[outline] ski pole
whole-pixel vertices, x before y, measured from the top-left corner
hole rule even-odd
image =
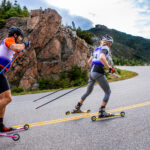
[[[87,84],[93,81],[89,81],[87,82],[72,90],[61,95],[43,104],[35,108],[38,109],[56,100],[74,91]],[[95,79],[96,80],[102,76],[100,76]]]
[[[87,79],[85,77],[85,79],[78,81],[70,85],[60,89],[56,91],[41,97],[33,101],[34,102],[38,101],[46,97],[54,94],[65,89],[66,88],[72,87],[72,86],[85,80]]]
[[[85,83],[76,88],[70,91],[65,93],[65,94],[59,96],[43,104],[37,107],[36,109],[40,109],[39,108],[44,106],[62,97],[74,91],[87,84],[88,83]]]
[[[23,50],[21,51],[19,51],[15,57],[3,68],[0,72],[0,74],[2,74],[6,68],[10,65],[11,65],[11,64],[19,55],[19,54],[23,52]]]
[[[72,92],[87,84],[93,81],[89,81],[87,82],[72,90],[61,95],[43,104],[37,107],[36,109],[40,109],[39,108],[44,106],[52,102],[53,101],[54,101]],[[96,80],[102,76],[100,76],[95,79]]]

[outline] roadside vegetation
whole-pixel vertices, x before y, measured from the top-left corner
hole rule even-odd
[[[72,87],[68,87],[71,88],[76,87],[86,83],[88,82],[88,74],[87,70],[83,70],[79,67],[78,66],[74,66],[70,69],[72,70],[61,72],[59,78],[57,79],[53,78],[55,77],[49,76],[46,80],[45,78],[41,78],[39,81],[39,90],[34,91],[30,91],[24,92],[23,89],[15,87],[12,90],[12,94],[14,95],[29,94],[45,92],[51,91],[55,91],[57,89],[63,88],[68,86],[74,84]],[[138,75],[137,73],[131,71],[123,70],[115,68],[116,71],[114,75],[109,75],[107,71],[105,71],[106,76],[109,82],[122,80],[134,77]],[[82,82],[79,82],[80,81]]]
[[[122,57],[116,58],[118,57],[113,57],[113,61],[115,65],[124,66],[139,66],[150,65],[148,63],[144,62],[141,60],[131,59],[127,59]]]

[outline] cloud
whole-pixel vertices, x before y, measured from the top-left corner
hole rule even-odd
[[[51,8],[56,10],[62,17],[62,22],[64,25],[68,25],[71,26],[72,24],[72,22],[73,20],[77,28],[80,27],[82,29],[87,30],[93,27],[93,22],[90,20],[81,16],[75,15],[70,14],[69,10],[65,9],[59,8],[50,4],[46,1],[42,0],[35,0],[37,1],[31,0],[19,0],[18,4],[19,3],[22,6],[26,5],[29,10],[36,9],[40,9],[38,8],[42,7],[42,9]],[[14,0],[11,0],[11,2],[14,2]]]
[[[93,22],[86,18],[80,16],[72,15],[70,14],[68,10],[62,9],[58,9],[57,7],[56,11],[57,10],[60,15],[61,13],[62,19],[63,17],[62,21],[64,25],[72,25],[72,20],[75,24],[76,28],[80,27],[82,29],[87,30],[93,27]]]
[[[79,15],[92,21],[94,25],[99,24],[101,24],[107,26],[108,28],[112,28],[120,31],[135,35],[141,35],[141,31],[140,33],[137,26],[136,26],[139,16],[137,9],[135,9],[131,2],[129,2],[133,0],[94,0],[93,1],[89,0],[77,0],[74,2],[73,2],[70,0],[44,0],[48,2],[48,3],[61,8],[65,8],[69,10],[70,14]],[[142,2],[142,0],[139,1]]]
[[[135,28],[137,28],[137,31],[138,35],[143,36],[147,38],[150,38],[150,1],[148,0],[125,0],[127,1],[132,5],[133,9],[135,9],[136,10],[138,14],[136,20]]]
[[[31,11],[31,9],[40,8],[40,5],[43,9],[49,7],[56,10],[62,17],[63,19],[63,24],[71,25],[72,21],[74,21],[77,28],[79,26],[83,29],[87,29],[92,27],[93,25],[100,24],[107,26],[109,28],[111,28],[124,32],[138,36],[142,36],[150,39],[150,0],[96,0],[78,0],[74,1],[70,0],[35,0],[37,1],[31,0],[19,0],[19,1],[22,5],[26,5]]]

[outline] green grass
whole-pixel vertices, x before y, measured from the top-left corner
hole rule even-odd
[[[128,79],[134,77],[138,75],[138,73],[126,70],[120,70],[120,74],[118,74],[122,77],[118,78],[113,79],[112,77],[112,79],[108,79],[109,82],[118,81]]]
[[[119,68],[119,72],[120,78],[108,78],[108,81],[111,82],[123,80],[128,79],[134,77],[138,75],[136,72],[129,71],[127,70],[120,70]],[[12,92],[12,95],[15,96],[19,95],[32,94],[40,93],[47,92],[52,92],[57,90],[59,89],[49,89],[47,90],[41,90],[31,91],[16,93],[17,92]],[[71,87],[74,88],[76,87]]]

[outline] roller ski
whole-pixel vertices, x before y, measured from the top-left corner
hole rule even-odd
[[[15,132],[26,130],[30,129],[29,128],[29,126],[30,125],[26,124],[22,127],[14,128],[9,128],[3,127],[5,126],[3,125],[0,126],[4,126],[1,128],[0,132],[0,136],[2,136],[6,137],[11,138],[15,141],[18,141],[20,139],[20,135],[15,133],[14,135],[14,131]]]
[[[71,111],[67,111],[66,114],[67,115],[73,114],[84,113],[89,113],[91,111],[89,110],[82,111],[80,110],[77,111],[75,110]]]
[[[99,120],[102,119],[110,118],[117,117],[124,117],[125,116],[125,112],[121,112],[117,114],[109,113],[105,111],[105,108],[100,108],[99,113],[100,114],[96,117],[97,116],[92,116],[91,119],[93,121],[95,121],[99,119]]]
[[[84,111],[80,110],[80,108],[82,105],[83,104],[79,103],[74,107],[76,108],[72,110],[74,111],[68,111],[67,110],[66,115],[74,114],[83,113],[89,113],[90,111],[91,110],[86,110]]]
[[[106,113],[102,115],[102,114],[97,115],[99,116],[92,116],[91,119],[93,121],[104,119],[116,117],[124,117],[125,116],[125,112],[121,112],[116,114],[104,112]]]

